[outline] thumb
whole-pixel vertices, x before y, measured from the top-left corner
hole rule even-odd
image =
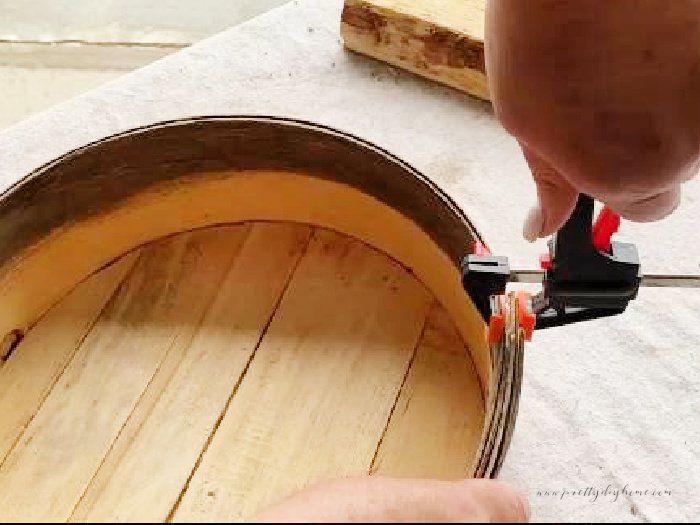
[[[527,214],[523,228],[523,236],[527,241],[532,242],[539,238],[551,235],[559,229],[570,217],[575,207],[578,197],[578,191],[558,172],[548,162],[521,143],[521,147],[532,173],[537,189],[538,200],[536,205],[531,208]]]
[[[504,483],[492,480],[472,479],[454,482],[412,479],[399,479],[377,476],[364,476],[335,480],[310,487],[265,510],[253,520],[259,522],[352,522],[356,523],[383,522],[527,522],[529,518],[529,506],[526,496],[515,488]]]

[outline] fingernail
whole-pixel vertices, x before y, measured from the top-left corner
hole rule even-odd
[[[523,235],[524,239],[531,243],[536,241],[539,238],[543,228],[544,222],[544,216],[541,208],[539,204],[534,206],[528,211],[523,228]]]

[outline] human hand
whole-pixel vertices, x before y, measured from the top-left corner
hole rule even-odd
[[[529,241],[555,233],[569,217],[581,192],[602,201],[623,217],[640,222],[663,218],[679,205],[680,185],[697,173],[700,162],[700,0],[487,0],[486,58],[491,94],[497,116],[508,131],[518,139],[537,184],[538,204],[528,213],[523,233]]]
[[[286,500],[265,510],[253,520],[261,522],[495,522],[527,522],[529,518],[529,507],[525,495],[504,483],[491,480],[473,479],[454,482],[419,480],[401,480],[377,476],[366,476],[342,479],[316,485],[292,496]]]

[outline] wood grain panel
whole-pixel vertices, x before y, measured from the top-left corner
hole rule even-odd
[[[138,257],[138,252],[133,252],[105,270],[98,273],[80,285],[42,318],[21,342],[0,372],[0,465],[37,411],[103,309]]]
[[[354,241],[329,232],[319,232],[313,239],[242,383],[174,517],[174,521],[236,520],[248,517],[262,506],[322,477],[367,472],[395,401],[424,324],[431,297],[414,278],[394,262]]]
[[[0,520],[63,521],[67,519],[167,353],[179,352],[188,347],[196,328],[210,303],[233,257],[247,234],[247,228],[240,228],[235,238],[219,230],[187,234],[145,249],[133,271],[83,343],[0,470]]]
[[[292,272],[309,239],[310,228],[289,224],[256,224],[253,228],[222,285],[216,299],[191,343],[180,359],[176,369],[145,420],[131,417],[138,431],[125,444],[117,443],[71,518],[78,521],[163,521],[176,502],[209,437],[213,432],[271,317]]]
[[[461,479],[469,475],[479,446],[484,420],[484,406],[478,377],[465,345],[443,308],[436,304],[431,310],[414,359],[371,470],[378,474],[402,477],[422,477],[436,479]]]

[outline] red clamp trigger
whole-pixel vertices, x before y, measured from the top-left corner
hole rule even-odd
[[[610,253],[612,245],[611,238],[619,229],[621,220],[619,215],[606,206],[604,206],[594,224],[592,231],[592,241],[595,248],[600,251]]]
[[[474,240],[473,251],[474,255],[479,256],[487,256],[491,255],[491,254],[487,247],[481,242],[477,240],[475,242]]]

